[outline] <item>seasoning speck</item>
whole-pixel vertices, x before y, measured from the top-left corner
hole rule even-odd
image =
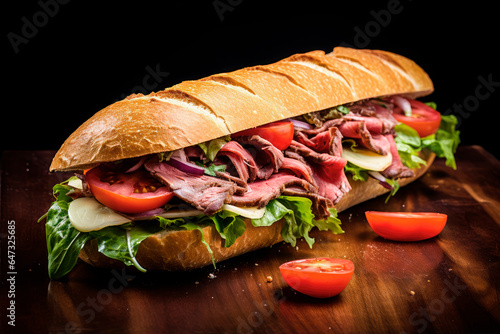
[[[411,290],[410,293],[412,296],[415,295],[415,292]]]
[[[272,276],[268,276],[266,277],[267,283],[271,283],[273,280]]]

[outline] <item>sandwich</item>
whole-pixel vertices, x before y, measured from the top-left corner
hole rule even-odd
[[[338,47],[331,52],[315,51],[294,55],[270,65],[255,66],[185,82],[149,95],[134,94],[99,111],[72,133],[57,152],[50,166],[50,172],[74,172],[74,176],[52,188],[55,200],[44,216],[47,240],[49,276],[56,280],[68,274],[79,259],[96,267],[132,266],[140,270],[189,270],[211,265],[216,266],[218,262],[284,241],[294,246],[301,237],[312,248],[315,240],[308,234],[314,228],[330,233],[343,233],[338,212],[382,194],[395,195],[399,188],[417,179],[427,170],[436,156],[445,158],[448,166],[457,168],[453,155],[459,142],[459,132],[455,129],[456,117],[439,115],[434,104],[416,100],[434,91],[432,80],[413,60],[389,52]]]

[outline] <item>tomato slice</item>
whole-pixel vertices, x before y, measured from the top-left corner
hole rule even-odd
[[[441,116],[439,112],[433,109],[424,103],[412,99],[406,98],[409,102],[412,108],[412,116],[405,116],[403,110],[399,107],[395,106],[393,111],[393,115],[396,119],[396,120],[409,126],[416,130],[420,137],[423,138],[435,133],[438,129],[441,121]]]
[[[174,194],[169,191],[167,187],[160,183],[147,172],[143,170],[139,170],[129,173],[122,173],[97,167],[90,170],[85,173],[86,179],[92,193],[96,199],[104,205],[114,210],[126,213],[140,213],[160,207],[164,205],[173,198]]]
[[[293,122],[287,120],[285,121],[280,121],[271,123],[254,128],[241,131],[231,135],[233,137],[258,135],[272,143],[275,147],[283,151],[284,150],[289,147],[293,138],[294,132]]]
[[[328,298],[339,294],[348,284],[354,272],[354,264],[349,260],[345,259],[323,258],[311,258],[292,261],[282,264],[279,268],[282,275],[287,284],[292,288],[302,293],[312,297],[321,298]]]
[[[390,212],[368,211],[365,214],[369,224],[377,234],[384,238],[397,241],[418,241],[427,239],[437,236],[443,229],[447,220],[447,215],[439,213],[423,212]]]

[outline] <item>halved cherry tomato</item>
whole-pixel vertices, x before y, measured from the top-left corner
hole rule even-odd
[[[447,215],[438,213],[424,212],[389,212],[367,211],[365,214],[369,224],[377,234],[384,238],[397,241],[418,241],[427,239],[437,236],[443,229],[447,220]]]
[[[167,187],[160,183],[145,171],[140,170],[126,174],[98,167],[89,170],[85,173],[86,179],[92,193],[99,202],[112,209],[126,213],[138,213],[154,209],[164,205],[173,198],[174,194],[169,191]]]
[[[412,116],[409,117],[404,115],[404,113],[402,109],[396,106],[394,107],[393,114],[396,120],[409,126],[416,130],[420,137],[423,138],[435,133],[438,129],[440,124],[441,118],[440,113],[427,105],[419,101],[407,98],[412,108]]]
[[[351,260],[344,259],[322,258],[311,258],[292,261],[282,264],[279,268],[282,275],[287,284],[292,288],[304,294],[318,298],[327,298],[332,297],[340,293],[348,284],[354,272],[354,265]]]
[[[286,120],[288,121],[279,121],[271,123],[254,128],[241,131],[231,135],[233,137],[258,135],[272,143],[275,147],[281,150],[284,150],[289,147],[293,138],[294,132],[293,122]]]

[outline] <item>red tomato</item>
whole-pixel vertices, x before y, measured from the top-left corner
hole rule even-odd
[[[435,133],[438,129],[440,124],[441,117],[439,112],[435,110],[423,103],[419,101],[406,98],[409,102],[412,108],[412,116],[409,117],[404,115],[404,113],[402,109],[396,106],[394,108],[393,114],[396,120],[409,126],[416,130],[421,138],[426,137],[430,135]]]
[[[92,193],[99,202],[112,209],[126,213],[138,213],[154,209],[164,205],[173,198],[174,194],[145,171],[140,170],[126,174],[112,171],[107,171],[101,168],[97,167],[90,170],[85,173],[86,179]]]
[[[282,275],[287,284],[292,288],[304,294],[318,298],[327,298],[332,297],[340,293],[348,284],[354,271],[354,265],[350,260],[344,259],[320,258],[311,258],[292,261],[282,264],[279,268]]]
[[[280,121],[271,123],[254,128],[241,131],[231,135],[233,137],[258,135],[272,143],[275,147],[281,150],[288,148],[293,138],[294,132],[293,122],[286,120],[288,121]]]
[[[397,241],[419,241],[434,237],[442,231],[447,221],[447,215],[438,213],[422,212],[387,212],[367,211],[365,214],[369,224],[377,234],[384,238]]]

